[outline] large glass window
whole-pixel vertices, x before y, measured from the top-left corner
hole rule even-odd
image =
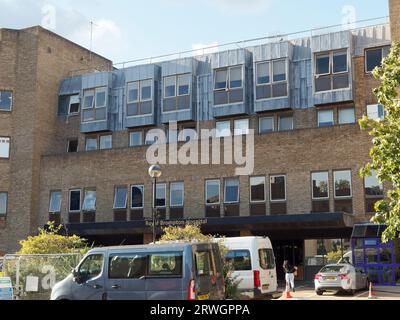
[[[9,91],[0,90],[0,111],[11,111],[12,109],[12,101],[13,101],[12,97],[12,93],[13,92]]]
[[[215,84],[214,89],[216,90],[227,89],[228,87],[227,78],[228,80],[228,70],[226,69],[222,69],[220,70],[216,70],[215,73]]]
[[[259,63],[256,65],[257,77],[257,85],[261,85],[270,83],[271,78],[270,75],[270,62],[261,62],[263,63]]]
[[[274,82],[285,81],[286,79],[286,61],[284,60],[273,61],[273,80]]]
[[[102,150],[111,149],[112,147],[112,135],[105,135],[100,137],[100,149]]]
[[[339,124],[352,124],[356,122],[355,115],[355,109],[353,108],[340,108],[338,109],[339,117]]]
[[[372,170],[371,175],[372,176],[367,177],[366,176],[364,180],[365,182],[365,192],[366,196],[379,197],[383,197],[384,194],[383,185],[378,181],[377,176],[377,172]]]
[[[315,91],[318,92],[334,90],[348,88],[350,84],[349,78],[348,59],[348,54],[347,50],[342,50],[334,51],[326,53],[319,53],[315,55]]]
[[[156,185],[156,207],[159,208],[165,208],[166,206],[166,185],[165,183],[161,183]]]
[[[240,201],[239,186],[240,186],[239,179],[235,178],[231,178],[229,179],[225,179],[225,186],[224,191],[225,189],[224,196],[225,194],[224,202],[227,203],[237,203]]]
[[[279,119],[279,131],[285,131],[292,130],[294,129],[293,120],[293,116],[280,116]]]
[[[351,171],[349,170],[345,170],[341,171],[336,171],[334,172],[335,194],[335,198],[341,198],[352,197],[352,186]]]
[[[139,100],[139,82],[133,82],[127,84],[127,88],[128,94],[127,93],[128,104],[131,103],[138,102]]]
[[[366,72],[372,72],[376,67],[380,67],[382,63],[382,61],[388,54],[390,50],[390,46],[386,46],[384,47],[369,49],[368,48],[365,52],[366,66],[365,64]]]
[[[152,80],[145,80],[140,82],[140,86],[141,92],[140,100],[143,102],[145,101],[152,100]]]
[[[372,105],[368,105],[367,108],[367,115],[369,119],[374,120],[383,120],[384,118],[384,106],[380,104],[376,104]]]
[[[62,195],[61,191],[53,191],[50,193],[50,197],[49,212],[52,213],[57,213],[61,212],[61,203]]]
[[[182,277],[183,261],[183,256],[182,252],[172,252],[170,253],[153,253],[149,255],[148,271],[148,275],[152,277]]]
[[[8,214],[7,213],[7,207],[8,197],[8,193],[4,192],[0,192],[0,216]]]
[[[185,74],[183,75],[179,75],[178,78],[178,95],[180,96],[189,95],[190,93],[191,75],[192,74]]]
[[[231,125],[230,121],[223,121],[221,122],[216,122],[216,137],[219,138],[223,137],[227,137],[231,136]]]
[[[170,206],[173,207],[183,207],[184,203],[184,183],[182,182],[175,182],[170,184]]]
[[[328,199],[329,197],[329,176],[328,172],[314,172],[316,173],[312,173],[312,198],[315,199]]]
[[[347,56],[347,51],[339,51],[333,53],[333,73],[347,72],[348,71]]]
[[[82,210],[88,212],[92,212],[96,211],[96,191],[94,190],[85,190],[85,194]]]
[[[86,141],[86,146],[85,150],[88,151],[92,151],[97,150],[97,138],[87,138]]]
[[[190,95],[191,91],[192,79],[192,74],[188,73],[188,74],[175,75],[166,77],[164,79],[164,92],[163,107],[163,112],[175,112],[185,110],[189,110],[191,107]]]
[[[6,137],[0,137],[0,159],[8,159],[10,156],[10,138]]]
[[[259,202],[265,202],[266,198],[265,185],[265,177],[251,177],[250,180],[250,201],[254,203]]]
[[[77,190],[70,190],[69,203],[69,211],[72,212],[77,212],[81,211],[81,190],[79,189],[75,189]]]
[[[330,55],[328,54],[320,54],[316,55],[316,74],[319,75],[325,75],[330,73]]]
[[[206,196],[206,204],[208,205],[212,205],[219,204],[220,202],[220,181],[218,180],[210,180],[206,181],[206,188],[205,192]]]
[[[243,87],[242,86],[242,67],[240,66],[236,67],[234,67],[230,68],[230,86],[229,84],[230,89],[239,88]]]
[[[217,106],[230,104],[237,103],[242,103],[244,98],[243,81],[244,81],[243,74],[243,66],[232,66],[234,67],[229,67],[218,69],[214,71],[214,105]]]
[[[134,209],[140,209],[144,208],[144,186],[142,185],[133,185],[131,188],[131,208]]]
[[[242,119],[240,120],[235,120],[234,123],[234,135],[245,135],[249,134],[249,119]]]
[[[268,99],[270,98],[285,97],[288,95],[287,80],[287,62],[283,59],[278,60],[274,60],[265,62],[261,62],[256,64],[256,100]]]
[[[83,281],[86,282],[97,277],[102,273],[104,262],[104,256],[100,254],[94,254],[96,255],[91,255],[86,258],[85,260],[80,266],[78,271]]]
[[[150,79],[138,81],[127,83],[127,116],[130,117],[152,114],[153,85],[153,81],[154,80]]]
[[[130,135],[130,147],[135,147],[143,145],[143,143],[142,132],[131,132]]]
[[[82,117],[82,121],[85,122],[98,121],[102,121],[106,120],[107,116],[107,103],[108,101],[107,96],[108,88],[104,87],[93,89],[85,90],[84,94],[82,112],[83,113]]]
[[[259,119],[259,130],[260,134],[264,134],[273,132],[274,130],[275,125],[274,124],[274,117],[264,117]]]
[[[225,256],[225,260],[228,265],[234,270],[232,271],[251,271],[252,267],[250,251],[246,250],[230,250]]]
[[[176,76],[170,76],[164,78],[164,97],[166,98],[175,97],[176,95]]]
[[[260,250],[259,251],[260,265],[262,269],[266,270],[270,270],[276,268],[275,259],[274,253],[272,249],[262,249]]]
[[[114,209],[126,209],[127,205],[127,200],[128,188],[125,186],[120,186],[115,189],[114,205]]]
[[[333,110],[319,110],[318,113],[318,126],[321,127],[331,126],[334,125],[334,121]]]
[[[270,190],[271,194],[270,197],[271,201],[286,201],[286,176],[282,175],[279,175],[275,176],[271,176],[270,179]]]
[[[131,253],[133,254],[121,255],[111,255],[109,261],[109,279],[140,279],[146,275],[146,267],[147,255],[140,253]]]

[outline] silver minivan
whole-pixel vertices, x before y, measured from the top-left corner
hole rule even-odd
[[[91,250],[67,278],[54,286],[51,296],[51,300],[221,300],[225,298],[223,268],[218,244],[196,243],[175,243],[173,244],[162,244],[135,246],[100,248]]]

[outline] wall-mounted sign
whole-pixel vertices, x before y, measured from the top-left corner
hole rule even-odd
[[[160,220],[156,222],[156,226],[163,227],[184,227],[189,224],[191,225],[195,225],[200,226],[208,223],[208,219],[200,219],[196,220]],[[154,223],[150,220],[145,221],[146,227],[152,227]]]

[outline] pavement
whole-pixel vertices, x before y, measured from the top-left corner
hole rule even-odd
[[[364,290],[358,291],[353,297],[351,294],[343,292],[327,292],[322,295],[324,296],[319,296],[315,293],[314,286],[310,283],[302,283],[296,288],[296,292],[290,294],[294,297],[291,299],[286,299],[284,295],[278,300],[330,300],[334,301],[353,300],[368,300],[369,291]],[[400,300],[400,287],[373,287],[373,292],[376,297],[375,301],[376,300]],[[285,290],[284,288],[280,288],[281,292]]]

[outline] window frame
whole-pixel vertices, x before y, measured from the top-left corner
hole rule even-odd
[[[226,120],[228,121],[216,121],[215,126],[216,134],[215,132],[216,138],[221,139],[223,138],[232,137],[232,125],[230,120]],[[229,135],[218,135],[219,130],[218,132],[217,125],[222,123],[229,123],[229,133],[230,131]]]
[[[383,199],[385,196],[385,190],[384,185],[383,183],[379,183],[379,180],[378,182],[376,171],[372,170],[372,175],[368,177],[364,177],[363,182],[364,194],[366,199]],[[382,192],[382,195],[368,195],[366,192],[366,182],[367,178],[370,178],[374,176],[377,182],[381,188]]]
[[[282,132],[295,130],[294,129],[294,116],[292,115],[280,115],[278,118],[278,132]],[[282,118],[290,118],[292,119],[291,124],[292,124],[290,129],[288,129],[282,130],[281,127],[281,122]]]
[[[139,81],[139,94],[138,99],[139,97],[139,103],[144,102],[146,102],[153,101],[154,97],[153,91],[154,83],[153,85],[153,80],[152,78],[150,79],[144,79]],[[146,99],[143,98],[143,93],[142,89],[144,88],[143,84],[146,82],[150,82],[150,98]]]
[[[49,206],[48,210],[50,214],[56,214],[61,213],[62,203],[62,190],[52,190],[50,191]],[[54,211],[51,210],[52,199],[52,195],[55,193],[59,193],[60,195],[60,202],[59,200],[58,210]]]
[[[4,89],[0,89],[0,96],[2,92],[3,92],[7,93],[5,92],[11,93],[10,106],[9,110],[1,109],[0,108],[0,113],[4,112],[5,113],[11,113],[13,110],[14,95],[14,91],[12,90]]]
[[[152,200],[153,204],[153,208],[162,209],[168,208],[166,207],[168,206],[167,199],[167,183],[163,182],[157,183],[159,182],[157,182],[154,189],[154,182],[153,185],[153,193],[155,192],[156,195],[153,194]],[[157,200],[157,196],[156,196],[158,192],[158,189],[156,189],[160,186],[163,186],[164,188],[164,193],[165,205],[163,206],[157,206],[155,202],[154,204],[154,200]]]
[[[164,76],[163,79],[163,99],[169,99],[176,98],[177,96],[177,75],[171,75],[167,76]],[[174,78],[175,88],[175,92],[173,96],[166,96],[166,83],[165,79],[167,79],[168,78]],[[163,111],[164,113],[164,110]]]
[[[353,198],[353,187],[352,170],[350,169],[345,169],[341,170],[339,169],[333,171],[333,184],[334,198],[337,199],[349,199]],[[335,174],[339,172],[349,172],[350,174],[350,195],[348,196],[337,196],[336,193],[336,176]]]
[[[335,124],[335,122],[334,109],[330,109],[331,108],[327,109],[317,109],[317,124],[318,128],[322,128],[334,126]],[[320,113],[329,112],[327,111],[331,112],[332,116],[332,124],[326,125],[322,125],[321,126],[322,122],[320,122]]]
[[[77,153],[79,150],[79,139],[77,138],[71,138],[67,140],[67,153]],[[68,151],[70,150],[70,143],[74,141],[77,141],[77,150],[76,152],[72,152]]]
[[[99,144],[98,137],[86,137],[85,140],[85,152],[89,152],[98,151],[99,149]],[[87,141],[89,140],[95,140],[96,142],[96,149],[94,150],[88,150],[87,145]]]
[[[145,205],[145,188],[144,184],[135,184],[130,186],[130,209],[133,210],[143,210]],[[133,191],[132,193],[133,188],[140,188],[142,192],[142,206],[140,207],[133,207],[133,203],[132,199]],[[154,203],[154,200],[153,201]]]
[[[330,183],[329,171],[315,171],[311,172],[311,192],[312,200],[314,201],[325,200],[329,200],[330,198]],[[314,187],[313,182],[314,180],[313,175],[316,174],[320,174],[322,173],[327,174],[327,193],[328,193],[327,197],[315,197],[314,194]]]
[[[173,208],[180,208],[184,207],[185,203],[185,186],[183,181],[175,181],[170,183],[170,207]],[[180,204],[173,204],[172,199],[172,195],[173,185],[182,185],[182,203]]]
[[[0,213],[0,217],[6,217],[8,212],[8,207],[9,197],[9,193],[5,191],[0,191],[0,194],[4,194],[5,196],[5,211],[4,213]]]
[[[356,111],[355,107],[341,107],[339,108],[338,109],[338,125],[347,125],[356,124],[357,122],[356,115]],[[352,122],[341,122],[341,112],[345,111],[346,110],[352,110],[353,114],[353,117],[354,121]]]
[[[233,136],[245,136],[250,134],[250,119],[248,118],[244,118],[246,119],[235,119],[233,122]],[[240,129],[236,129],[236,123],[239,122],[244,122],[246,121],[247,123],[247,132],[245,133],[241,132],[240,134],[235,133]],[[231,133],[232,135],[232,132]]]
[[[280,203],[287,202],[287,175],[285,174],[275,174],[269,176],[270,184],[270,188],[269,186],[270,192],[270,202],[273,203]],[[285,185],[285,199],[273,200],[272,197],[272,178],[277,178],[279,177],[284,177]]]
[[[111,150],[113,147],[113,135],[111,134],[104,134],[99,136],[98,146],[98,150],[104,151],[105,150]],[[108,148],[102,148],[101,143],[103,138],[111,138],[111,146]]]
[[[269,101],[277,99],[284,99],[289,97],[290,93],[289,86],[288,73],[289,67],[288,63],[289,63],[287,58],[280,58],[276,59],[266,60],[256,62],[255,72],[254,79],[255,84],[254,97],[256,102],[259,101]],[[259,84],[258,82],[258,78],[257,74],[258,70],[258,66],[259,64],[263,64],[268,62],[269,66],[270,80],[268,83],[263,84]],[[274,80],[274,63],[277,62],[281,62],[279,61],[283,61],[285,66],[285,80],[275,81]],[[272,97],[268,98],[257,99],[256,92],[257,88],[263,86],[270,86],[271,90],[271,96]],[[274,97],[273,94],[272,89],[274,84],[283,84],[281,83],[286,83],[287,91],[286,89],[287,94],[284,96],[280,96]]]
[[[369,71],[368,70],[368,65],[367,52],[370,51],[380,50],[381,52],[382,59],[381,60],[381,64],[384,58],[384,50],[387,46],[390,53],[390,45],[382,45],[384,46],[380,46],[371,48],[367,48],[364,50],[365,64],[365,72],[367,75],[371,75],[373,71],[376,67],[373,70]]]
[[[81,95],[78,94],[74,95],[70,95],[69,98],[68,115],[69,116],[75,116],[80,114],[81,105],[80,96]],[[74,103],[71,103],[71,98],[74,97],[78,97],[78,106],[79,104],[78,111],[76,112],[71,112],[71,105]],[[76,104],[75,102],[74,104]]]
[[[88,89],[84,90],[83,95],[83,99],[82,110],[86,110],[93,109],[95,105],[95,88],[91,88],[93,89]],[[89,107],[88,107],[85,105],[86,99],[88,96],[92,96],[93,97],[92,101],[92,105]],[[89,93],[93,93],[91,95],[87,94]]]
[[[78,188],[76,189],[70,189],[69,192],[68,210],[69,213],[78,213],[82,212],[82,189]],[[74,192],[78,192],[79,190],[79,210],[71,210],[71,193]]]
[[[274,61],[272,60],[266,60],[264,61],[259,61],[255,63],[255,81],[256,87],[263,86],[271,85],[273,81],[273,79],[271,76],[271,61]],[[260,64],[268,64],[268,69],[270,74],[269,77],[269,82],[260,84],[258,81],[258,70]]]
[[[212,91],[230,91],[235,90],[244,89],[244,81],[245,83],[244,74],[244,64],[237,64],[239,65],[228,66],[214,69],[214,90]],[[242,86],[238,87],[231,88],[231,69],[235,69],[240,67],[241,73],[241,85]],[[215,84],[216,86],[216,73],[219,71],[224,71],[222,70],[226,70],[227,74],[226,79],[226,86],[227,87],[223,88],[216,89]]]
[[[103,87],[96,87],[95,90],[95,94],[94,109],[98,109],[107,108],[108,102],[108,88],[105,86],[101,86]],[[97,105],[97,96],[99,93],[103,93],[104,91],[105,96],[104,105],[100,106]],[[103,121],[105,120],[100,120]]]
[[[121,186],[116,186],[114,190],[114,197],[113,210],[122,210],[127,209],[128,196],[129,192],[128,186],[119,185]],[[116,207],[117,193],[118,189],[121,189],[124,188],[126,189],[125,204],[125,206],[123,207]]]
[[[176,95],[177,99],[179,97],[190,96],[192,91],[192,81],[193,83],[192,77],[192,73],[182,73],[184,74],[180,74],[176,75]],[[179,94],[180,82],[179,84],[180,77],[184,77],[185,76],[189,76],[188,93],[186,94]],[[179,111],[178,109],[177,111]]]
[[[255,204],[266,203],[267,199],[267,194],[266,177],[264,176],[250,176],[249,179],[249,184],[250,188],[249,193],[250,198],[249,199],[251,204]],[[264,184],[264,200],[252,200],[252,179],[256,179],[254,178],[263,178]]]
[[[84,196],[83,201],[81,207],[81,212],[88,213],[92,213],[97,211],[97,192],[96,188],[85,188],[84,191]],[[90,210],[85,210],[85,204],[87,196],[89,193],[90,192],[94,192],[96,197],[95,200],[94,205],[94,209]]]
[[[228,91],[229,89],[229,67],[222,67],[224,68],[220,68],[214,69],[214,82],[213,91]],[[217,72],[221,72],[219,71],[225,71],[226,73],[226,77],[225,81],[226,85],[225,88],[216,88],[217,78]]]
[[[263,117],[259,117],[259,130],[258,130],[260,135],[270,134],[271,133],[275,132],[275,117],[273,116],[267,116]],[[265,119],[272,119],[272,131],[268,132],[261,132],[261,124],[262,120],[264,120]]]
[[[3,160],[10,160],[11,152],[11,137],[7,136],[0,136],[0,141],[3,139],[6,141],[8,140],[8,149],[7,153],[7,157],[4,157],[0,156],[0,161]],[[0,143],[6,143],[7,143],[7,142],[1,142]]]
[[[233,178],[224,178],[224,194],[223,201],[224,199],[224,204],[239,204],[240,202],[240,179],[236,177],[231,177]],[[226,190],[227,186],[227,181],[230,181],[228,180],[237,181],[238,183],[238,185],[237,200],[233,201],[227,201],[226,198],[227,194]]]
[[[93,123],[103,122],[107,121],[109,116],[108,117],[109,92],[109,88],[106,86],[99,86],[99,87],[84,89],[83,92],[83,105],[81,105],[81,120],[82,124],[86,124]],[[104,106],[97,106],[97,94],[102,92],[106,93],[105,94],[105,99]],[[93,96],[92,105],[91,107],[85,107],[85,101],[87,96],[87,92],[93,92]],[[105,119],[97,120],[96,119],[97,110],[103,110],[101,109],[105,109]],[[94,116],[87,120],[84,119],[84,115],[86,110],[92,110]]]
[[[135,148],[140,147],[144,145],[143,136],[143,131],[130,131],[129,134],[129,147],[131,148]],[[132,145],[132,135],[135,134],[140,134],[140,145]]]
[[[210,180],[205,180],[205,202],[206,206],[211,206],[220,205],[221,203],[221,181],[218,179],[208,179]],[[207,202],[208,198],[208,188],[207,188],[209,183],[218,183],[218,202],[212,204]]]

